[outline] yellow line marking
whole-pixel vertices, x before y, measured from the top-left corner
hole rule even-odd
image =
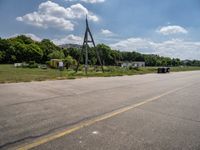
[[[18,150],[28,150],[30,149],[38,146],[44,144],[62,137],[70,134],[71,133],[76,131],[82,128],[87,127],[98,122],[111,118],[117,115],[121,114],[137,107],[141,106],[150,102],[155,101],[164,96],[168,95],[184,88],[185,87],[181,87],[167,92],[152,98],[151,98],[139,103],[125,107],[109,113],[105,114],[89,120],[83,121],[74,125],[63,131],[61,131],[57,133],[55,133],[42,137],[35,140],[32,143],[28,144],[27,144],[19,148],[16,149]]]

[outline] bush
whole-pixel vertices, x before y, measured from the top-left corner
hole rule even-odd
[[[130,70],[134,70],[139,71],[140,70],[139,67],[131,66],[129,66],[128,69]]]
[[[23,62],[21,66],[22,68],[26,68],[30,65],[25,62]]]
[[[46,61],[46,65],[49,67],[50,67],[51,61]]]
[[[23,62],[21,66],[23,68],[38,68],[38,64],[36,63],[34,62],[36,61],[29,61],[29,63]]]
[[[38,64],[34,63],[36,64],[30,64],[29,63],[28,68],[38,68]]]
[[[31,68],[38,68],[38,64],[34,61],[29,61],[28,66],[26,67]]]
[[[27,64],[31,65],[35,64],[35,61],[29,61],[29,63]]]
[[[77,61],[74,59],[69,55],[63,60],[66,67],[68,69],[72,66],[76,66],[77,65]]]

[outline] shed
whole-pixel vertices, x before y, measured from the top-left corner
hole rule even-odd
[[[145,67],[145,62],[141,62],[137,61],[139,62],[120,62],[118,63],[122,66],[120,67]]]
[[[51,59],[50,62],[50,67],[55,68],[59,68],[59,63],[64,62],[62,60],[58,59]]]

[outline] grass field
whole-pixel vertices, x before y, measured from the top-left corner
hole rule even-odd
[[[12,65],[0,65],[0,83],[24,82],[37,81],[49,80],[62,79],[73,79],[77,78],[86,77],[84,71],[80,71],[76,73],[72,70],[67,70],[61,71],[54,69],[43,69],[37,68],[33,69],[27,68],[16,68]],[[143,74],[152,73],[156,73],[157,71],[157,67],[149,67],[132,69],[130,70],[125,68],[115,67],[111,66],[113,67],[104,67],[105,71],[103,74],[101,71],[94,71],[91,67],[88,73],[87,77],[106,77],[115,76],[132,75]],[[187,71],[200,70],[200,67],[172,67],[171,70],[173,72],[183,71]]]

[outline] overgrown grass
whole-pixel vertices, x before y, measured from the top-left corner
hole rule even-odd
[[[196,66],[193,67],[187,66],[184,66],[180,67],[172,67],[171,70],[173,72],[188,71],[191,71],[200,70],[200,67],[194,67]]]
[[[76,73],[72,70],[67,70],[61,71],[54,69],[47,69],[31,68],[33,69],[27,68],[16,68],[12,65],[0,65],[0,83],[24,82],[37,81],[50,80],[59,79],[57,80],[68,79],[74,79],[84,77],[108,77],[115,76],[132,75],[143,74],[152,73],[156,73],[157,71],[157,67],[151,67],[139,68],[131,69],[123,68],[119,67],[109,66],[104,67],[105,72],[103,73],[102,74],[100,67],[95,70],[92,68],[90,68],[87,75],[85,74],[83,69],[82,69]],[[180,71],[187,71],[200,70],[200,67],[173,67],[172,66],[171,71],[175,72]]]
[[[59,73],[58,71],[51,69],[44,70],[37,68],[16,68],[12,65],[0,65],[0,81],[1,83],[8,82],[23,82],[36,81],[40,81],[48,79],[53,79],[57,77]]]

